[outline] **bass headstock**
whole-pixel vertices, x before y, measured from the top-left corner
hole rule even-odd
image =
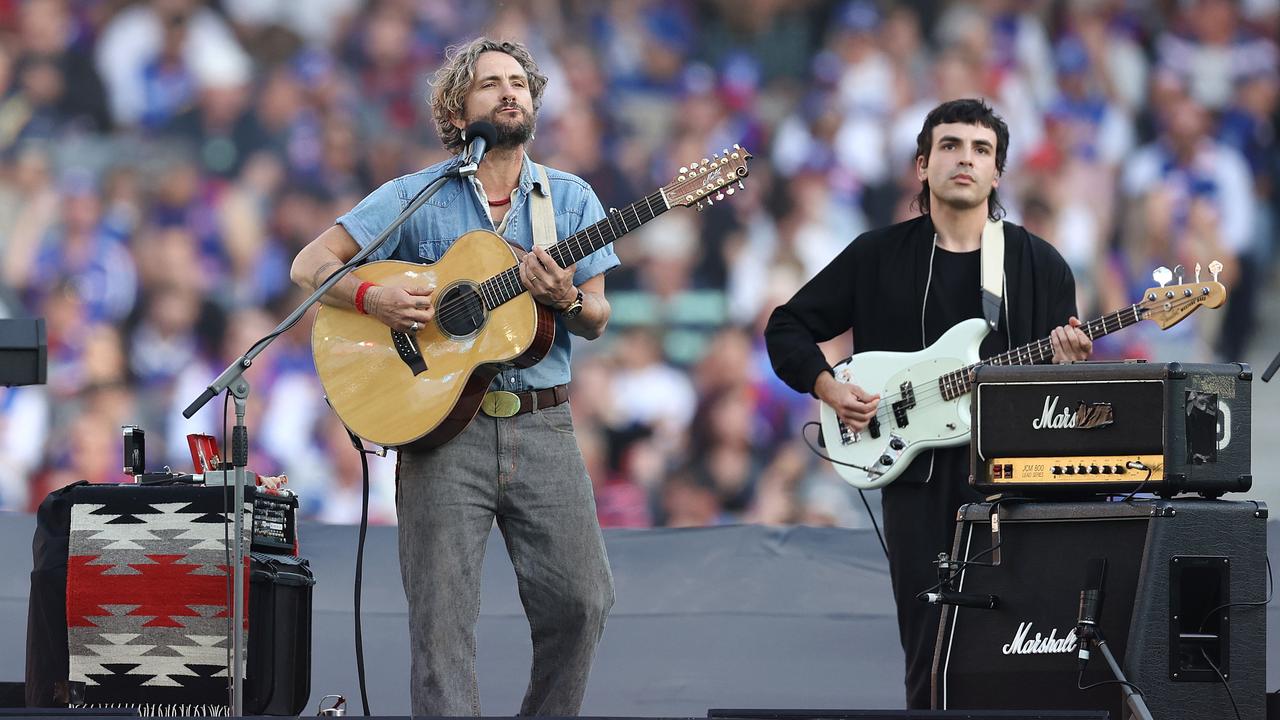
[[[1195,283],[1183,283],[1181,264],[1172,270],[1162,266],[1153,271],[1153,277],[1160,286],[1146,289],[1137,305],[1143,312],[1144,319],[1154,320],[1163,330],[1173,326],[1201,307],[1218,308],[1226,301],[1226,289],[1217,279],[1224,266],[1215,259],[1209,266],[1213,280],[1200,281],[1201,267],[1197,262],[1195,269]],[[1165,284],[1176,277],[1180,284]]]

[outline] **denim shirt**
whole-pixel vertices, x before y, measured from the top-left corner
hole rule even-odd
[[[387,243],[370,257],[370,261],[392,259],[420,263],[437,261],[459,236],[476,229],[496,231],[477,182],[470,180],[471,188],[458,178],[448,180],[441,189],[404,223]],[[374,240],[399,214],[422,188],[462,162],[459,156],[412,174],[390,180],[337,220],[362,248]],[[563,239],[605,218],[603,208],[593,190],[579,177],[547,167],[547,173],[554,210],[557,239]],[[516,391],[545,388],[570,382],[570,336],[559,313],[554,313],[556,328],[554,344],[546,356],[534,366],[521,370],[507,366],[494,381],[493,387]],[[502,235],[510,242],[530,251],[533,247],[529,193],[543,190],[534,179],[533,165],[526,154]],[[573,282],[578,286],[620,264],[610,244],[577,262]]]

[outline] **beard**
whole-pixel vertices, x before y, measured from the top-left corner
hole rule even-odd
[[[485,119],[492,123],[497,130],[497,135],[494,148],[512,149],[523,145],[532,139],[536,120],[536,116],[524,106],[515,105],[521,111],[519,119],[501,116],[502,111],[512,106],[500,106],[491,111]]]

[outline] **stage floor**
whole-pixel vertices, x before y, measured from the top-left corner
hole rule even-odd
[[[902,663],[885,560],[873,531],[733,526],[678,530],[607,531],[606,540],[618,591],[587,693],[583,714],[596,716],[705,717],[708,708],[903,708]],[[357,527],[304,524],[300,532],[304,557],[310,559],[317,581],[314,603],[312,693],[305,715],[312,715],[323,694],[343,694],[349,699],[348,714],[360,714],[359,690],[353,649],[352,594]],[[396,559],[395,529],[371,528],[366,552],[363,627],[371,711],[377,716],[409,713],[406,611]],[[484,715],[505,716],[516,714],[528,680],[530,640],[502,539],[494,532],[486,558],[477,661]],[[0,539],[9,550],[0,570],[0,649],[0,680],[23,680],[33,515],[0,514]],[[1268,607],[1268,691],[1280,687],[1280,600]],[[1269,522],[1269,547],[1280,547],[1280,521]]]

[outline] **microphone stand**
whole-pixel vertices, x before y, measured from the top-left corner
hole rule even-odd
[[[232,463],[234,470],[234,552],[232,666],[232,716],[243,716],[243,666],[242,630],[244,626],[244,579],[245,549],[242,536],[244,492],[248,451],[248,436],[244,421],[249,385],[242,373],[251,366],[255,358],[277,337],[297,323],[312,305],[316,304],[333,286],[377,251],[400,226],[450,179],[470,177],[478,170],[478,159],[469,158],[462,166],[447,172],[420,191],[382,233],[322,283],[279,324],[276,329],[253,345],[246,353],[231,363],[182,414],[188,420],[211,399],[225,390],[231,392],[236,410],[236,424],[233,431]]]
[[[1133,717],[1143,720],[1154,720],[1143,698],[1128,682],[1123,672],[1109,648],[1100,628],[1094,627],[1092,632],[1095,637],[1094,643],[1103,656],[1116,679],[1120,681],[1120,685],[1127,705]]]

